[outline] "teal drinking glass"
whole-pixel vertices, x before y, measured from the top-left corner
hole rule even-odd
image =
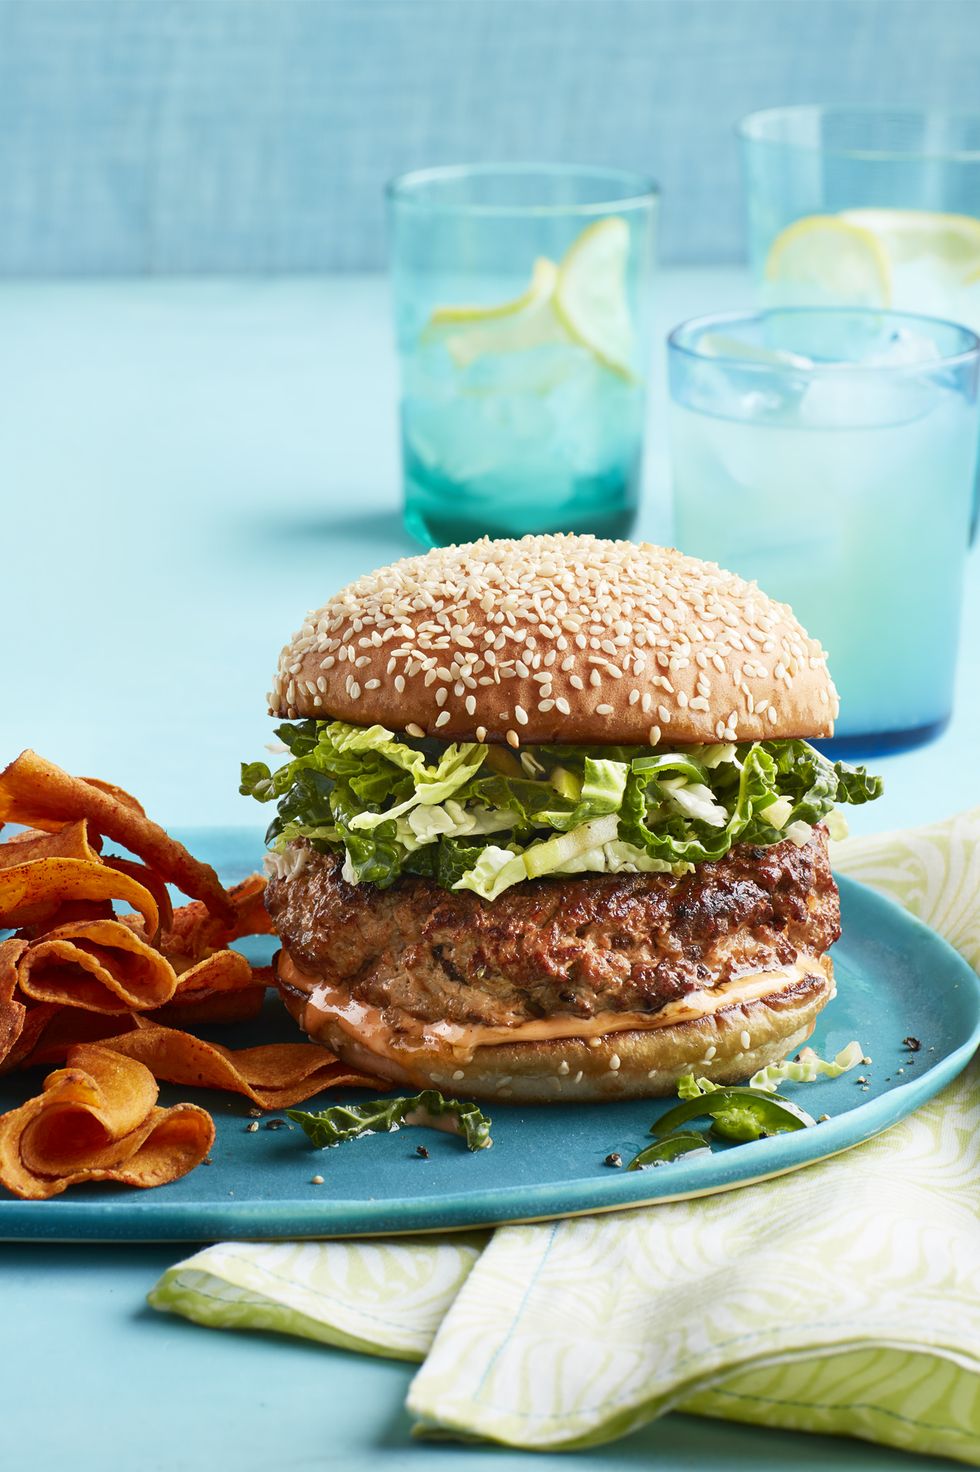
[[[650,298],[658,191],[648,180],[619,170],[556,165],[478,165],[429,169],[397,178],[388,188],[394,314],[402,380],[401,428],[406,526],[427,545],[556,530],[625,536],[633,525],[639,497],[650,346]]]
[[[940,733],[950,716],[973,479],[977,452],[980,339],[958,324],[915,315],[855,309],[802,308],[704,318],[681,325],[669,336],[670,429],[675,540],[683,551],[721,564],[758,583],[766,593],[791,605],[805,628],[824,645],[842,702],[834,739],[825,745],[839,755],[871,756],[916,745]]]

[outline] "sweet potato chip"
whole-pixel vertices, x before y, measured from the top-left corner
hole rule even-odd
[[[235,914],[233,922],[225,924],[209,914],[204,905],[196,901],[175,910],[172,925],[162,933],[159,944],[178,973],[178,988],[171,1005],[165,1010],[162,1020],[176,1024],[239,1020],[255,1016],[262,1006],[264,988],[274,981],[269,966],[253,967],[241,954],[228,948],[227,941],[249,935],[271,933],[271,922],[263,903],[265,880],[261,874],[254,874],[228,892]],[[220,1002],[217,997],[239,991],[243,993],[241,1003]]]
[[[234,912],[234,924],[229,939],[234,939],[263,934],[275,934],[273,923],[264,903],[266,879],[262,873],[254,873],[230,889],[229,894]]]
[[[106,1014],[48,1003],[35,1002],[28,1005],[21,1034],[6,1060],[0,1064],[0,1074],[14,1069],[65,1063],[69,1050],[82,1043],[101,1042],[133,1028],[132,1014]]]
[[[193,995],[219,991],[227,991],[249,987],[253,984],[252,969],[246,958],[236,951],[227,949],[215,952],[180,974],[177,986],[177,1000],[188,1001]]]
[[[74,1184],[90,1181],[113,1181],[132,1186],[150,1187],[175,1181],[199,1164],[214,1143],[214,1125],[206,1111],[192,1104],[179,1104],[167,1110],[156,1106],[158,1091],[153,1075],[139,1062],[97,1045],[81,1045],[70,1050],[68,1066],[47,1076],[42,1094],[0,1117],[0,1183],[21,1199],[48,1199]]]
[[[162,1026],[136,1016],[134,1030],[109,1041],[104,1045],[145,1063],[156,1078],[178,1084],[231,1091],[242,1094],[264,1109],[277,1110],[308,1099],[324,1090],[341,1086],[366,1087],[388,1091],[390,1082],[354,1072],[323,1047],[313,1043],[283,1043],[233,1050],[205,1041],[186,1032]]]
[[[101,779],[88,776],[78,779],[133,810],[142,817],[146,816],[144,807],[134,796],[116,784],[110,783]]]
[[[26,947],[24,942],[17,940],[0,941],[0,1066],[12,1052],[23,1031],[26,1008],[15,997],[17,978],[17,963]]]
[[[108,786],[73,777],[28,749],[0,773],[0,822],[17,822],[48,830],[60,827],[71,820],[87,818],[92,829],[121,843],[185,893],[203,902],[210,912],[229,922],[234,918],[232,906],[212,867],[193,858],[185,847],[144,816],[134,799],[104,789]]]
[[[137,936],[130,927],[113,920],[99,920],[65,925],[49,932],[40,940],[32,942],[17,964],[20,993],[35,1000],[62,1004],[102,1013],[140,1011],[162,1006],[172,998],[177,986],[176,972],[163,955]]]
[[[7,868],[41,858],[73,858],[98,863],[101,857],[88,840],[86,820],[81,820],[68,824],[54,832],[30,830],[12,836],[0,844],[0,868]]]
[[[135,880],[151,893],[157,904],[160,918],[159,923],[161,932],[167,931],[173,924],[173,908],[166,882],[155,870],[136,861],[116,855],[107,855],[101,860],[106,866]]]
[[[170,1002],[154,1014],[161,1022],[179,1027],[210,1023],[246,1020],[257,1015],[263,1004],[266,987],[270,984],[269,968],[255,968],[239,953],[228,949],[214,952],[179,975],[176,992]]]
[[[211,915],[203,904],[197,902],[178,907],[169,927],[164,926],[161,944],[180,972],[182,960],[186,965],[196,963],[214,951],[225,947],[230,941],[253,935],[274,933],[272,923],[264,905],[265,877],[260,874],[253,874],[227,892],[233,913],[231,920],[225,923]]]
[[[16,928],[40,924],[51,920],[63,905],[76,901],[124,900],[133,906],[143,918],[147,935],[154,936],[158,930],[159,914],[157,904],[147,889],[136,881],[97,862],[80,859],[47,857],[33,860],[0,870],[0,928]]]

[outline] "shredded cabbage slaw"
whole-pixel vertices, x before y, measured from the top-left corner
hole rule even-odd
[[[722,858],[736,842],[766,847],[786,838],[803,845],[816,823],[827,820],[838,837],[842,822],[834,805],[867,802],[881,794],[881,780],[860,768],[830,761],[803,740],[654,748],[635,747],[531,746],[517,754],[506,748],[399,737],[384,727],[304,720],[276,728],[292,759],[274,771],[261,761],[242,765],[241,793],[278,806],[266,839],[276,851],[303,837],[315,848],[344,855],[344,876],[351,882],[388,886],[403,875],[421,875],[449,889],[468,889],[490,901],[527,879],[563,874],[634,872],[689,873],[697,864]]]

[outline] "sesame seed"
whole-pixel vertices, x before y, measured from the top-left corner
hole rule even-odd
[[[516,731],[509,729],[506,733],[506,740],[509,745],[514,748],[518,748],[520,744],[520,739]]]
[[[609,1065],[610,1070],[614,1072],[620,1069],[621,1065],[621,1059],[619,1055],[614,1053],[610,1056]]]
[[[751,1037],[748,1030],[742,1030],[740,1037],[740,1042],[743,1049],[748,1049],[751,1044]]]
[[[435,724],[435,728],[440,728],[447,724],[451,718],[451,712],[444,710],[436,717]]]
[[[717,1050],[716,1045],[712,1044],[706,1049],[706,1060],[709,1061],[715,1057]]]
[[[481,725],[476,728],[475,734],[478,743],[482,744],[485,742],[487,735],[487,731],[486,727]]]
[[[569,1066],[567,1060],[562,1060],[558,1066],[557,1072],[561,1075],[567,1075],[569,1072]]]
[[[320,1185],[324,1184],[324,1176],[317,1174],[310,1178],[310,1183],[314,1185]]]
[[[522,706],[518,704],[514,708],[514,715],[519,724],[526,725],[528,721],[528,715]]]
[[[425,736],[425,732],[422,727],[415,723],[408,723],[406,727],[406,733],[416,738],[421,738]]]
[[[601,703],[596,706],[596,713],[601,716],[607,717],[614,715],[614,707],[606,703]]]
[[[453,1072],[452,1077],[453,1082],[462,1080],[465,1076],[464,1070],[459,1069]]]

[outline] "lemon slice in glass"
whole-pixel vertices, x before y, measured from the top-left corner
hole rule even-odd
[[[830,301],[869,307],[887,307],[891,300],[891,270],[888,256],[881,242],[871,230],[836,215],[813,215],[797,220],[777,236],[770,250],[765,267],[766,282],[789,300],[809,304]]]
[[[883,248],[891,263],[896,266],[913,261],[928,260],[963,281],[980,272],[980,220],[968,216],[927,211],[883,208],[863,208],[844,211],[837,217],[845,224],[871,233]]]
[[[626,291],[626,268],[630,246],[630,228],[623,218],[612,216],[587,227],[570,246],[558,267],[555,291],[555,309],[570,336],[593,353],[606,367],[627,378],[633,378],[634,331]]]
[[[553,300],[558,269],[553,261],[543,257],[535,262],[530,283],[523,293],[507,302],[491,305],[453,305],[434,308],[423,334],[427,340],[441,340],[458,368],[465,368],[485,355],[517,352],[566,339],[554,309]]]

